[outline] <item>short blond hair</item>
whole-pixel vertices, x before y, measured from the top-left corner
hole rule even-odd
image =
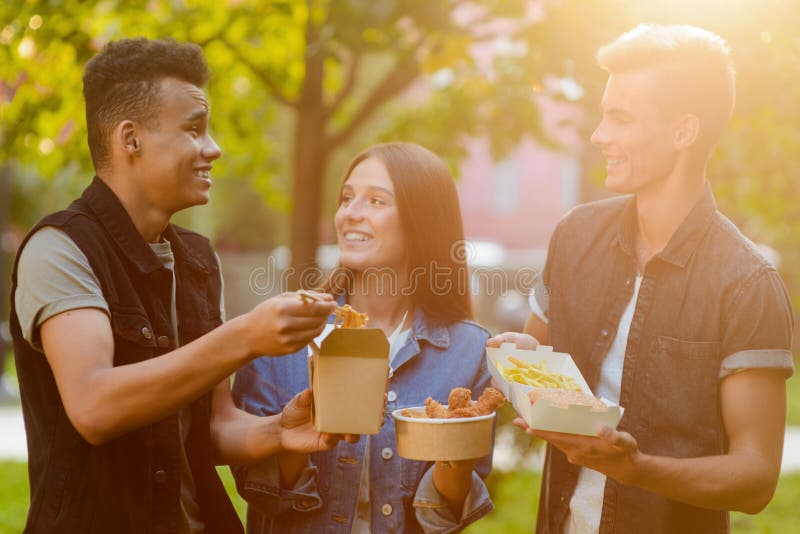
[[[664,104],[664,111],[669,114],[692,113],[700,119],[700,132],[697,143],[697,148],[707,154],[713,149],[731,118],[736,99],[735,70],[729,47],[721,37],[705,29],[688,25],[669,25],[641,24],[625,33],[609,44],[599,49],[597,59],[601,67],[613,75],[648,68],[657,68],[661,72],[659,96]]]

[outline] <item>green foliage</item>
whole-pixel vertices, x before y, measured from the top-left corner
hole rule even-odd
[[[292,154],[305,139],[292,138],[293,122],[304,113],[322,106],[316,120],[326,139],[324,147],[309,146],[306,158],[347,160],[361,147],[379,140],[402,138],[420,140],[453,160],[462,154],[463,135],[491,132],[498,154],[511,147],[522,134],[538,130],[538,110],[531,96],[531,80],[541,79],[537,63],[521,56],[496,60],[496,80],[472,59],[471,48],[476,42],[489,41],[498,34],[488,25],[503,16],[506,21],[521,20],[523,1],[486,0],[464,10],[457,1],[437,2],[415,0],[269,1],[204,2],[184,0],[57,2],[12,0],[0,7],[1,21],[0,81],[3,85],[0,161],[16,160],[24,169],[32,169],[44,180],[83,184],[92,171],[87,148],[80,90],[82,65],[109,40],[140,35],[192,41],[202,45],[214,75],[208,87],[213,113],[211,127],[225,154],[216,167],[215,176],[257,191],[272,213],[285,213],[304,197],[291,198]],[[392,102],[415,82],[447,70],[459,80],[402,106],[397,105],[381,116],[377,110]],[[310,57],[319,52],[324,56],[321,101],[311,96],[307,79]],[[239,218],[244,212],[228,205],[214,210],[214,218],[235,225],[247,223]],[[340,167],[324,172],[326,181],[338,181]],[[319,194],[315,191],[303,191],[305,198]],[[453,144],[452,132],[463,134]],[[515,32],[523,25],[514,21]]]
[[[236,489],[235,481],[229,467],[227,466],[217,466],[217,471],[240,519],[244,525],[246,518],[246,513],[247,503],[239,495]]]
[[[0,534],[15,534],[21,532],[24,526],[29,504],[29,492],[27,466],[25,462],[0,461]]]
[[[522,470],[508,473],[492,472],[486,481],[495,509],[482,519],[473,524],[464,531],[470,534],[488,534],[500,532],[507,533],[529,533],[534,531],[539,501],[539,490],[541,482],[541,474],[526,470]]]

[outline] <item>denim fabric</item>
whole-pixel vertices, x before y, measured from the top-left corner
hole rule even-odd
[[[417,309],[411,335],[395,357],[389,399],[381,432],[370,437],[370,486],[371,525],[373,532],[422,532],[417,513],[423,513],[430,524],[431,509],[424,506],[417,511],[413,505],[420,481],[433,463],[402,459],[397,454],[394,422],[390,414],[395,409],[422,405],[428,396],[444,403],[453,387],[469,387],[477,396],[491,381],[485,362],[485,343],[489,335],[482,327],[465,321],[445,326],[428,321],[421,310]],[[311,469],[316,470],[316,489],[281,490],[273,474],[271,481],[251,476],[252,467],[239,467],[234,469],[240,491],[250,504],[248,511],[248,531],[252,533],[333,532],[350,533],[355,514],[366,441],[364,436],[357,444],[340,443],[333,451],[317,453],[310,455]],[[280,412],[296,393],[309,386],[306,349],[285,357],[262,357],[245,366],[236,375],[233,392],[236,405],[251,413],[266,416]],[[485,501],[459,524],[449,525],[444,521],[439,529],[443,532],[458,530],[489,512],[492,507],[486,493]],[[491,469],[491,454],[476,464],[476,472],[484,479]]]
[[[727,446],[718,397],[719,379],[732,368],[775,368],[790,376],[792,372],[791,340],[793,317],[788,295],[778,274],[729,220],[718,212],[709,186],[662,252],[647,263],[628,337],[619,402],[626,409],[618,428],[631,433],[645,453],[682,458],[724,454]],[[637,226],[635,198],[619,197],[574,208],[557,227],[552,239],[537,301],[548,314],[551,340],[556,350],[570,353],[592,389],[597,387],[601,365],[612,342],[622,314],[633,293],[637,267],[635,248]],[[606,482],[600,533],[716,533],[729,531],[728,513],[689,506],[610,479]],[[537,532],[560,533],[579,471],[560,451],[548,446],[541,494]]]

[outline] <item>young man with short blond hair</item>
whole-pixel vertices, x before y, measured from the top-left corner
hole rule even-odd
[[[602,428],[596,437],[537,431],[516,420],[527,432],[548,441],[537,528],[538,533],[707,533],[729,531],[728,509],[757,514],[770,501],[779,477],[786,412],[785,379],[793,373],[791,346],[793,316],[788,296],[778,272],[717,208],[706,175],[706,163],[732,113],[735,97],[734,71],[728,48],[720,37],[698,27],[640,25],[599,51],[598,61],[610,73],[602,103],[602,119],[591,139],[606,158],[606,188],[625,195],[580,206],[566,215],[553,233],[544,270],[531,300],[533,311],[525,327],[528,335],[507,333],[490,340],[491,345],[510,340],[528,348],[539,341],[571,354],[595,394],[619,403],[626,410],[617,429]]]

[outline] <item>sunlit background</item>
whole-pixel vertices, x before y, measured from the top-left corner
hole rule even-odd
[[[800,2],[784,0],[558,1],[478,0],[196,1],[6,1],[0,5],[0,262],[0,320],[7,320],[8,271],[19,241],[36,220],[75,198],[92,177],[81,95],[82,65],[109,40],[140,35],[192,41],[202,45],[214,75],[209,85],[213,134],[225,153],[216,166],[211,204],[179,214],[178,221],[211,236],[223,258],[229,317],[243,312],[279,286],[262,291],[252,285],[257,269],[332,265],[337,260],[332,218],[339,181],[348,160],[361,149],[380,140],[413,140],[444,156],[456,176],[474,266],[508,274],[503,284],[475,277],[478,319],[494,330],[519,328],[526,314],[524,288],[512,275],[522,268],[541,268],[550,233],[561,216],[575,204],[603,197],[603,163],[587,140],[598,118],[598,103],[606,77],[593,61],[596,49],[639,22],[698,24],[723,36],[732,48],[738,72],[738,101],[734,117],[708,170],[720,209],[758,244],[783,275],[796,306],[800,304],[800,94]],[[501,456],[490,482],[497,510],[470,531],[531,532],[538,492],[537,448],[512,431],[499,433]],[[786,470],[773,503],[757,517],[734,515],[734,532],[789,532],[794,504],[800,496],[800,477]],[[23,459],[0,460],[0,531],[18,532],[27,509],[27,483]],[[800,391],[789,380],[790,426],[800,425]],[[15,390],[13,357],[5,357],[5,388]],[[12,398],[2,410],[11,420],[20,409]],[[10,352],[6,328],[0,356]]]

